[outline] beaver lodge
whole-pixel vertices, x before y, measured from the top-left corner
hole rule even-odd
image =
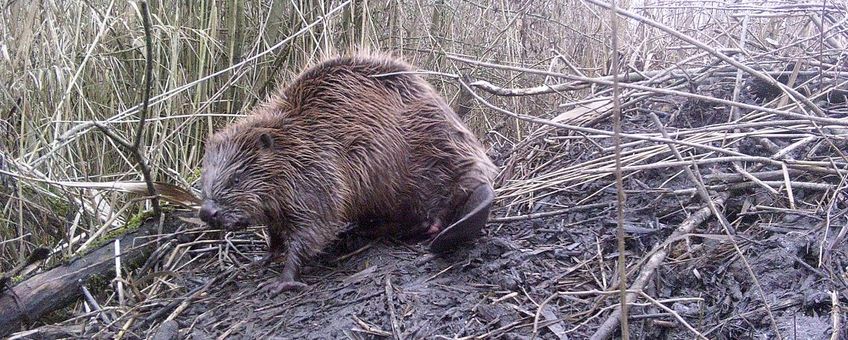
[[[0,336],[11,338],[93,338],[526,339],[693,338],[704,339],[848,339],[848,196],[848,8],[844,2],[724,1],[617,1],[618,10],[601,0],[534,1],[442,0],[433,2],[325,1],[65,2],[11,1],[2,7],[0,118]],[[347,233],[303,269],[305,289],[272,295],[261,288],[279,276],[283,264],[258,265],[269,239],[261,225],[233,232],[212,229],[197,218],[198,182],[205,138],[263,100],[270,91],[325,54],[350,51],[353,45],[403,56],[444,97],[484,145],[498,169],[493,210],[480,240],[447,255],[434,255],[421,241]]]

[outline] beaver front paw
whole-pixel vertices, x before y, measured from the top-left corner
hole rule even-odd
[[[264,288],[266,292],[276,295],[281,293],[285,291],[299,291],[304,289],[309,286],[304,283],[295,281],[278,280],[269,284]]]

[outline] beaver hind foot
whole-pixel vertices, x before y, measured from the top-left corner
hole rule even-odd
[[[278,279],[275,279],[274,282],[268,283],[264,288],[264,290],[272,295],[278,295],[284,292],[289,291],[301,291],[308,287],[308,285],[304,283],[297,281],[286,281]]]
[[[495,195],[492,187],[488,184],[481,184],[468,196],[459,214],[460,218],[454,223],[443,230],[430,242],[429,247],[432,252],[439,253],[443,253],[453,249],[458,245],[476,239],[481,235],[481,231],[487,221]]]

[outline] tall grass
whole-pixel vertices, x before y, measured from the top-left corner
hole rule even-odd
[[[189,187],[197,178],[204,139],[210,132],[238,117],[307,64],[328,53],[349,51],[354,45],[394,52],[424,70],[470,75],[507,87],[535,86],[557,80],[513,71],[476,68],[444,58],[451,54],[566,73],[595,76],[608,74],[609,30],[598,7],[574,0],[524,0],[352,1],[331,16],[325,15],[344,3],[340,1],[297,0],[285,1],[232,0],[167,1],[157,0],[149,3],[152,18],[154,74],[149,121],[143,144],[156,179]],[[67,181],[115,181],[140,179],[139,171],[123,150],[87,123],[103,120],[124,136],[133,132],[136,107],[141,101],[143,69],[145,64],[143,31],[136,1],[44,1],[7,1],[0,5],[0,82],[0,153],[2,170],[34,178]],[[2,174],[5,185],[0,196],[0,271],[25,256],[33,246],[64,247],[61,251],[72,255],[97,228],[119,228],[128,217],[146,208],[136,203],[129,209],[120,208],[131,201],[123,194],[92,190],[65,189],[31,180],[14,180]],[[653,30],[633,23],[620,28],[625,65],[640,70],[662,67],[695,53]],[[689,2],[664,2],[662,7],[645,6],[641,11],[691,34],[713,29],[735,29],[725,12],[713,10],[723,2],[703,1],[700,8],[692,8]],[[487,143],[498,147],[519,141],[530,130],[524,123],[491,113],[472,101],[472,112],[464,118]],[[584,97],[590,89],[552,96],[491,98],[493,102],[507,109],[550,118],[562,110],[556,105]],[[428,79],[452,102],[459,98],[459,87],[453,78],[428,75]],[[718,45],[733,46],[735,34],[709,40]],[[289,42],[258,58],[244,62],[288,38]],[[304,32],[297,32],[322,18],[321,22]],[[218,76],[195,82],[223,70]]]

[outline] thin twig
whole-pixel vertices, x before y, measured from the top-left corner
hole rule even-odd
[[[139,3],[142,14],[142,22],[144,27],[146,50],[145,82],[142,107],[139,113],[139,121],[136,132],[135,141],[133,144],[133,153],[136,159],[139,164],[150,195],[154,215],[158,217],[161,213],[158,195],[152,179],[151,171],[141,151],[141,141],[146,118],[148,111],[150,96],[150,90],[152,86],[152,71],[153,65],[152,42],[152,38],[149,9],[146,2],[143,1]]]
[[[839,299],[837,295],[836,291],[830,291],[829,293],[832,303],[832,316],[832,331],[831,340],[836,340],[840,338],[840,333],[842,330],[840,326],[841,320],[841,309],[839,303]]]
[[[606,202],[596,203],[555,210],[516,216],[494,217],[489,219],[489,223],[502,223],[542,218],[560,215],[580,211],[593,209],[597,208],[608,207],[610,204]]]
[[[609,136],[615,136],[614,132],[554,122],[550,120],[535,117],[523,114],[519,114],[497,106],[493,104],[481,97],[472,90],[470,86],[461,79],[456,79],[473,97],[486,106],[512,117],[525,121],[542,124],[564,129],[593,134]],[[633,139],[667,143],[673,143],[736,156],[745,156],[763,162],[778,165],[783,162],[765,157],[750,156],[737,152],[717,147],[661,137],[655,137],[646,135],[638,134],[620,133],[619,136]]]
[[[618,259],[617,263],[619,275],[619,302],[621,335],[623,340],[628,340],[630,336],[629,323],[629,310],[627,298],[627,280],[624,221],[624,207],[626,200],[623,183],[621,154],[622,150],[621,143],[621,135],[622,131],[620,93],[618,77],[613,77],[613,125],[614,133],[613,142],[615,146],[615,181],[617,204],[616,214]],[[612,40],[612,68],[611,72],[614,76],[620,72],[619,64],[617,13],[618,7],[613,0],[612,5],[613,10],[610,16]]]
[[[669,313],[673,316],[685,327],[696,335],[700,339],[708,339],[703,334],[698,331],[687,322],[676,312],[670,308],[664,305],[662,302],[658,301],[643,291],[639,291],[640,295],[651,302],[653,304]]]
[[[708,96],[668,89],[633,84],[619,83],[620,87],[645,91],[667,95],[671,95],[700,100],[757,111],[823,124],[831,124],[841,126],[848,126],[848,119],[813,116],[775,109]],[[533,74],[552,76],[575,80],[586,81],[609,86],[612,86],[612,81],[603,80],[598,78],[586,78],[567,74],[522,67],[504,65],[466,58],[448,54],[446,58],[470,64]],[[478,88],[479,80],[469,84]]]
[[[728,222],[723,214],[718,210],[717,206],[710,197],[703,182],[690,167],[683,167],[684,170],[692,182],[696,185],[697,191],[701,198],[707,205],[713,214],[717,219],[729,237],[732,244],[736,252],[743,263],[756,288],[765,307],[772,326],[779,339],[783,339],[776,321],[772,313],[765,293],[747,259],[733,236],[736,232],[732,225]],[[660,132],[667,136],[664,126],[657,116],[653,113],[649,113]],[[678,160],[682,162],[683,158],[674,144],[668,144],[669,148]],[[697,164],[692,166],[697,170]]]
[[[769,76],[735,60],[727,55],[716,50],[699,41],[665,25],[649,18],[619,8],[615,10],[616,14],[621,14],[625,16],[647,25],[652,26],[676,37],[691,44],[736,67],[767,83],[772,86],[777,87],[788,93],[795,99],[803,103],[820,117],[825,117],[827,116],[818,106],[813,103],[805,96],[793,89],[781,83]],[[586,0],[589,2],[602,7],[609,9],[613,8],[613,5],[596,0]]]
[[[152,85],[152,70],[153,66],[152,43],[152,35],[150,27],[150,15],[147,3],[143,1],[139,3],[145,35],[146,55],[146,60],[143,97],[143,101],[139,116],[134,142],[131,143],[125,139],[120,137],[105,126],[98,122],[92,124],[108,137],[129,151],[138,165],[141,172],[149,193],[153,212],[156,217],[161,216],[161,210],[158,193],[152,177],[152,173],[147,161],[141,150],[141,141],[149,104],[149,96]]]
[[[393,287],[391,281],[391,275],[390,273],[386,275],[385,285],[385,289],[387,305],[390,313],[390,320],[393,334],[395,339],[401,340],[402,338],[399,325],[397,324],[397,320],[394,303],[393,291]]]
[[[657,246],[653,254],[645,263],[642,267],[638,275],[631,285],[628,291],[632,292],[626,295],[628,303],[633,301],[635,294],[631,291],[641,291],[647,285],[650,278],[663,262],[669,253],[669,246],[672,242],[665,242]],[[680,239],[687,234],[691,233],[694,229],[712,215],[712,210],[708,207],[702,207],[682,222],[667,239]],[[607,339],[618,327],[621,314],[617,306],[615,309],[601,325],[596,332],[592,335],[591,339]],[[715,204],[722,205],[728,197],[728,193],[720,193],[715,199]]]

